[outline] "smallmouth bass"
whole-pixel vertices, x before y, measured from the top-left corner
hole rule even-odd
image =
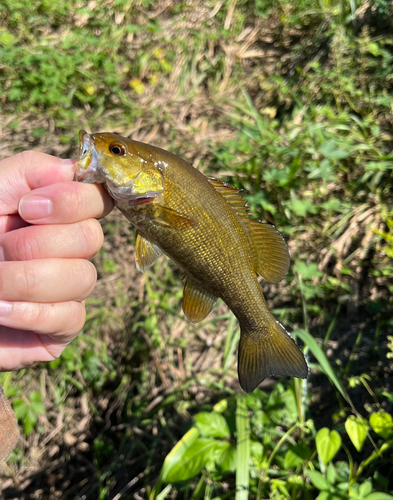
[[[202,321],[211,311],[218,297],[222,299],[238,319],[241,331],[238,353],[238,372],[240,385],[247,392],[251,392],[266,378],[273,375],[307,378],[308,366],[303,354],[289,334],[270,312],[257,279],[257,274],[270,283],[277,283],[286,276],[290,262],[286,243],[274,226],[249,219],[246,203],[238,190],[211,177],[206,177],[183,159],[159,148],[110,133],[89,134],[80,130],[80,157],[76,164],[76,180],[83,182],[103,183],[119,209],[137,230],[136,250],[136,266],[142,272],[151,266],[163,252],[183,271],[185,278],[183,309],[185,316],[194,323]]]

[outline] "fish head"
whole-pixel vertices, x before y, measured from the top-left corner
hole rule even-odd
[[[164,177],[161,170],[154,162],[149,160],[149,156],[143,149],[144,145],[112,133],[103,133],[89,134],[82,130],[79,134],[79,159],[75,165],[77,170],[75,175],[76,181],[91,183],[104,183],[110,195],[116,200],[123,200],[132,205],[150,203],[164,192]]]

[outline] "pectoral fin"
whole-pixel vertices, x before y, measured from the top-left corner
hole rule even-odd
[[[252,249],[254,254],[256,266],[256,272],[265,280],[270,283],[277,283],[285,277],[289,269],[290,259],[288,249],[285,240],[273,225],[262,223],[249,219],[245,221],[248,230],[248,234]]]
[[[266,378],[272,376],[288,376],[302,378],[306,378],[309,372],[308,365],[302,352],[295,342],[281,324],[272,317],[268,325],[264,326],[258,331],[252,331],[242,330],[239,346],[238,359],[238,372],[240,385],[246,392],[250,393]]]
[[[136,266],[139,271],[143,272],[154,264],[159,257],[162,253],[161,249],[155,244],[151,242],[139,234],[138,234],[136,239],[135,250],[135,256]]]
[[[155,205],[156,210],[157,214],[156,222],[176,229],[181,230],[197,226],[198,222],[193,218],[187,215],[180,212],[161,205]]]
[[[203,320],[211,311],[217,299],[216,297],[192,282],[188,278],[184,287],[183,304],[183,311],[188,320],[194,323],[197,323]]]

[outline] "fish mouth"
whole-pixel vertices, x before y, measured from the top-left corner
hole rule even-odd
[[[94,137],[82,130],[79,133],[79,159],[75,164],[76,169],[75,176],[76,181],[88,183],[104,183],[106,179],[104,174],[100,168],[100,162],[101,156],[97,151],[94,145]]]
[[[129,205],[141,205],[153,202],[158,196],[162,195],[163,190],[140,192],[135,191],[135,185],[142,172],[130,179],[120,179],[116,182],[109,171],[101,162],[102,156],[97,150],[95,146],[94,134],[89,134],[82,129],[79,133],[79,159],[75,164],[76,170],[74,180],[86,183],[104,183],[107,190],[112,198],[118,201],[126,202]]]

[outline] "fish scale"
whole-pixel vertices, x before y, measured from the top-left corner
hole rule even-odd
[[[109,133],[88,134],[80,131],[80,158],[77,164],[76,180],[103,183],[113,198],[117,207],[137,229],[136,260],[138,268],[144,270],[151,266],[163,252],[183,271],[185,278],[183,310],[189,321],[199,322],[209,314],[217,298],[221,298],[238,318],[241,332],[238,355],[238,370],[240,386],[250,393],[267,377],[285,375],[303,378],[308,376],[308,366],[303,354],[289,334],[270,313],[257,278],[257,274],[269,282],[275,283],[283,279],[289,269],[289,255],[285,241],[274,226],[250,220],[247,205],[239,191],[216,179],[205,176],[184,160],[162,149]]]

